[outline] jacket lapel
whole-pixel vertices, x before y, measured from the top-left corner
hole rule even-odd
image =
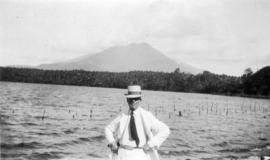
[[[146,116],[145,115],[144,113],[143,115],[144,110],[140,108],[140,112],[139,112],[143,126],[145,132],[147,137],[147,141],[149,141],[153,136],[151,132],[151,128],[148,124],[148,123],[145,122],[149,122]]]
[[[153,138],[153,135],[151,131],[151,127],[145,122],[150,122],[152,121],[146,118],[149,118],[145,116],[148,114],[144,113],[146,114],[143,114],[144,111],[141,107],[140,112],[140,116],[142,120],[143,127],[147,137],[147,142]],[[155,149],[153,149],[147,152],[146,153],[150,159],[151,160],[159,160],[159,156],[157,150]]]
[[[119,141],[124,134],[124,130],[125,131],[128,125],[128,116],[125,114],[123,114],[123,118],[122,116],[119,127],[118,139]]]

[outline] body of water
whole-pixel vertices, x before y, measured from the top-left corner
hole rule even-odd
[[[104,127],[121,112],[127,112],[128,107],[124,95],[126,90],[118,89],[86,87],[55,85],[35,84],[0,82],[1,132],[1,158],[9,160],[12,159],[36,159],[40,160],[45,159],[107,159],[108,155],[110,151],[107,147],[107,142],[104,135]],[[163,159],[202,159],[206,160],[223,159],[253,159],[267,153],[270,148],[270,100],[210,95],[206,94],[199,94],[168,92],[148,91],[143,91],[143,108],[150,111],[169,126],[171,130],[171,134],[161,147],[159,153]]]

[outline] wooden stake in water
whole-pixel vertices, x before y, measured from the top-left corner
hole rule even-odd
[[[45,112],[46,112],[44,109],[42,119],[43,121],[45,117]]]
[[[92,109],[90,109],[90,118],[92,118],[92,113],[93,113]]]
[[[181,117],[182,115],[181,111],[179,111],[178,116]]]

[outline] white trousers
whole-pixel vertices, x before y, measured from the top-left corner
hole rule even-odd
[[[135,149],[131,150],[120,148],[119,147],[118,154],[119,155],[114,154],[110,157],[111,159],[112,160],[150,160],[149,156],[146,154],[145,153],[143,149]]]

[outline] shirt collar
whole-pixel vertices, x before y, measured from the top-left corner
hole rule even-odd
[[[138,108],[135,110],[133,112],[134,115],[138,114],[138,113],[141,108],[139,105]],[[131,112],[131,110],[129,110],[129,115]]]

